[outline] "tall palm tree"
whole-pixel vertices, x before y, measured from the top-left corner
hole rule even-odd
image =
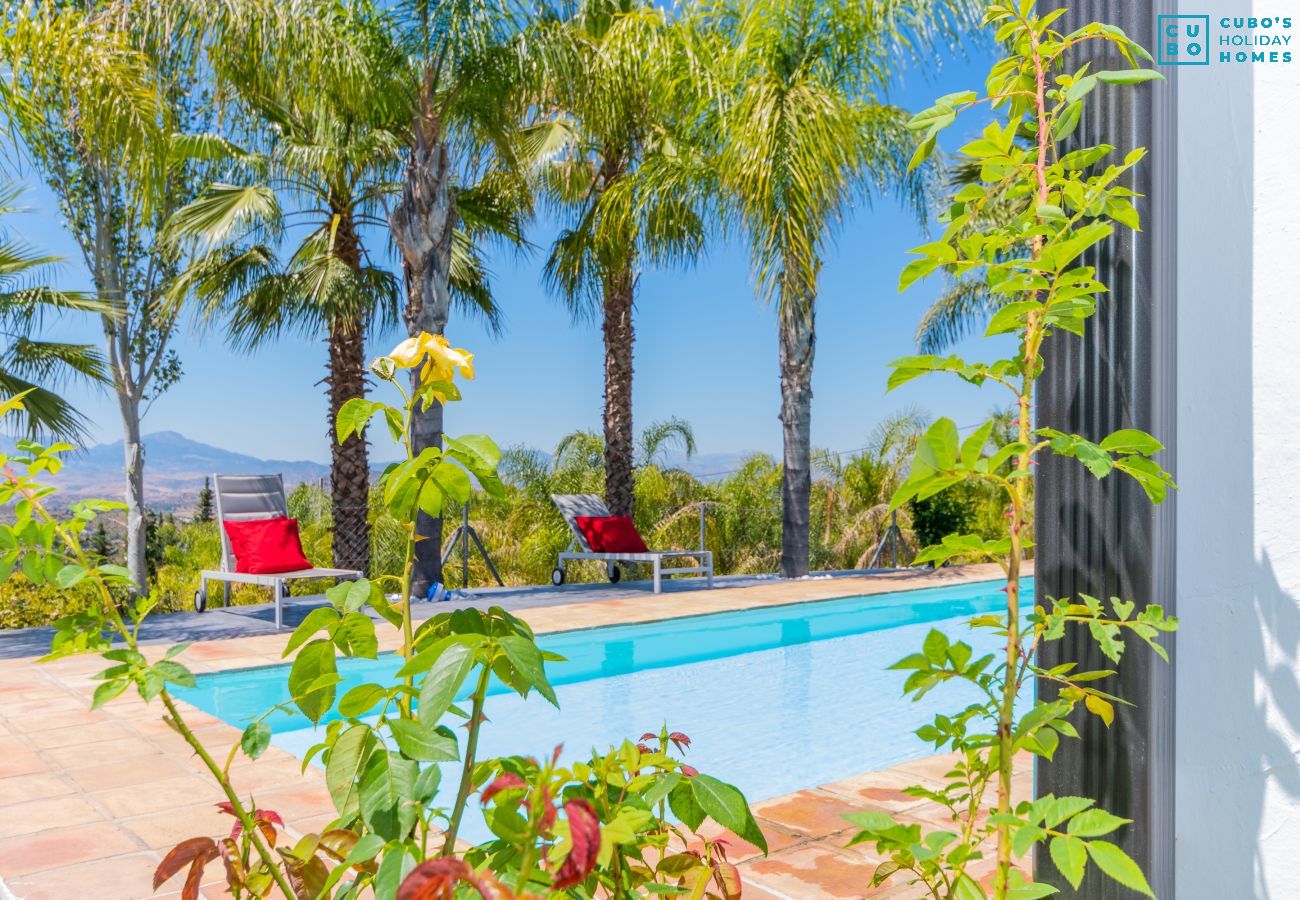
[[[682,70],[673,24],[662,9],[642,0],[583,0],[567,14],[542,27],[559,50],[545,100],[557,113],[551,118],[554,153],[542,172],[543,191],[566,221],[546,260],[544,276],[577,318],[597,318],[601,323],[604,346],[604,395],[603,422],[606,504],[614,515],[632,515],[634,504],[633,356],[635,295],[638,278],[645,265],[691,261],[702,248],[705,229],[702,211],[687,192],[650,190],[641,174],[687,153],[678,78]]]
[[[7,396],[25,393],[23,409],[17,413],[25,431],[34,436],[46,435],[74,440],[83,437],[85,420],[55,389],[68,381],[104,382],[105,368],[102,356],[89,345],[41,340],[32,336],[43,314],[71,310],[105,313],[104,305],[94,298],[53,289],[41,283],[49,267],[59,262],[57,257],[43,256],[6,227],[0,225],[0,394]],[[0,184],[0,217],[17,212],[18,187]]]
[[[791,578],[807,574],[809,562],[809,503],[811,487],[811,406],[818,282],[827,243],[855,200],[868,200],[881,193],[895,193],[919,218],[925,216],[929,171],[924,167],[908,172],[914,141],[904,126],[909,114],[884,100],[892,65],[915,55],[937,29],[949,27],[968,5],[964,0],[928,0],[907,4],[865,4],[848,0],[752,0],[742,6],[704,5],[695,14],[727,91],[719,111],[716,162],[719,184],[747,235],[759,292],[777,306],[784,456],[781,574]]]
[[[365,339],[368,329],[394,326],[400,311],[400,285],[395,275],[371,256],[365,229],[385,226],[381,198],[398,161],[401,143],[397,129],[403,122],[402,94],[380,76],[400,72],[370,7],[323,2],[310,5],[313,18],[296,37],[275,7],[241,9],[218,30],[212,59],[219,81],[232,92],[236,109],[246,117],[257,152],[245,150],[220,137],[199,134],[181,139],[186,150],[230,160],[233,183],[216,183],[174,217],[171,226],[175,234],[199,239],[208,251],[191,280],[211,311],[227,317],[230,339],[238,346],[253,348],[289,332],[326,336],[328,409],[335,567],[368,571],[370,552],[368,513],[370,468],[365,438],[355,435],[340,443],[333,439],[336,418],[345,402],[366,393]],[[312,56],[324,52],[321,33],[337,37],[330,60]],[[277,254],[275,244],[293,238],[292,252]],[[350,80],[364,75],[368,90],[360,91]],[[305,4],[295,4],[295,13],[309,11]]]

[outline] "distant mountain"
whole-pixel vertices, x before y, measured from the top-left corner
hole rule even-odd
[[[185,512],[192,508],[205,477],[214,474],[282,474],[289,489],[300,483],[318,480],[328,475],[328,466],[310,461],[266,460],[214,447],[188,438],[174,431],[161,431],[144,436],[146,470],[145,481],[147,504],[159,510]],[[124,452],[122,440],[88,448],[68,458],[68,465],[54,481],[60,489],[56,497],[64,503],[89,497],[121,498],[123,493]]]
[[[222,449],[190,439],[174,431],[161,431],[144,436],[146,469],[145,478],[147,504],[153,509],[187,514],[192,508],[205,477],[215,474],[282,474],[289,489],[301,483],[318,481],[329,476],[328,465],[306,460],[291,461],[259,458]],[[60,490],[54,499],[61,505],[89,497],[121,499],[123,492],[123,442],[117,441],[87,448],[68,458],[68,466],[53,480]],[[681,468],[703,481],[715,481],[736,470],[751,453],[743,452],[698,454],[688,459],[681,452],[668,452],[663,455],[663,464]],[[12,449],[13,438],[0,438],[0,444]]]

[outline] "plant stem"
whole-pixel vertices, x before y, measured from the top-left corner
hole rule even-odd
[[[443,856],[448,856],[454,853],[457,834],[472,787],[472,779],[479,734],[483,718],[482,713],[491,672],[490,664],[484,663],[472,699],[472,709],[460,782],[443,849]]]
[[[244,806],[220,767],[184,721],[168,692],[164,689],[159,695],[179,733],[201,759],[225,794],[251,843],[269,870],[273,879],[286,897],[295,897],[295,893],[280,869],[278,862],[265,844],[256,823]]]

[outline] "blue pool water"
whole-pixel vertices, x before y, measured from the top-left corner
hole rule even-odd
[[[958,709],[976,698],[971,688],[957,684],[942,686],[917,704],[899,695],[904,675],[886,667],[920,647],[926,633],[936,625],[973,645],[976,656],[999,649],[993,634],[970,634],[963,621],[972,615],[1001,609],[1006,600],[996,581],[841,599],[542,635],[538,643],[568,660],[547,665],[560,705],[558,710],[536,695],[526,701],[498,686],[489,702],[479,750],[485,756],[546,754],[563,740],[569,759],[667,725],[693,739],[686,759],[698,769],[736,784],[752,802],[875,770],[934,752],[912,733],[939,711]],[[286,665],[201,675],[195,688],[178,692],[187,701],[237,727],[287,698]],[[378,660],[341,660],[339,695],[355,684],[390,679],[400,662],[387,654]],[[299,756],[319,738],[303,717],[280,713],[270,719],[276,744]],[[1023,596],[1032,597],[1032,579],[1025,579]]]

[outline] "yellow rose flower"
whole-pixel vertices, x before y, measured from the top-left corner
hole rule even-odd
[[[474,379],[473,354],[461,348],[452,348],[444,336],[423,333],[402,341],[388,356],[398,368],[414,368],[423,364],[419,377],[422,382],[437,381],[451,382],[458,371],[463,378],[470,380]]]

